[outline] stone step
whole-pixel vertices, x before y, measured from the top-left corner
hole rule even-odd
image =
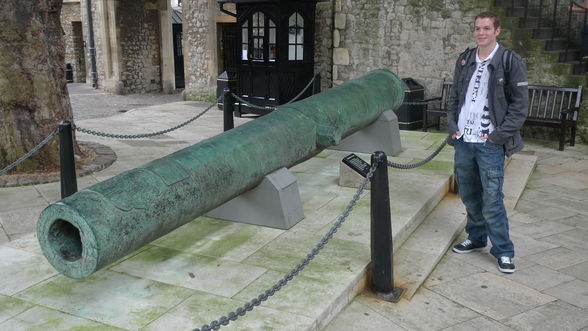
[[[462,231],[465,224],[465,210],[458,195],[448,194],[412,234],[394,255],[394,273],[395,285],[404,289],[404,298],[410,300],[414,294],[436,266],[458,234]]]
[[[454,240],[463,229],[466,222],[466,216],[464,207],[457,195],[447,194],[444,198],[398,250],[394,253],[394,273],[395,285],[405,289],[404,298],[410,300],[438,263]],[[503,190],[505,196],[504,200],[507,209],[514,209],[535,167],[537,157],[530,154],[520,153],[514,155],[508,160],[505,171],[505,178]]]

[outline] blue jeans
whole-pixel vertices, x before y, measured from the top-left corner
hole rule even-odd
[[[467,215],[466,233],[474,245],[486,246],[488,237],[492,244],[490,253],[497,258],[503,256],[514,257],[514,246],[509,237],[509,231],[508,220],[503,200],[504,196],[502,189],[504,178],[504,166],[505,154],[503,146],[487,141],[483,143],[467,143],[461,138],[455,141],[455,173],[459,191],[462,201],[466,207]]]

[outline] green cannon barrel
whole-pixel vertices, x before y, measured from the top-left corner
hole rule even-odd
[[[268,174],[282,167],[290,167],[311,157],[327,147],[338,144],[340,140],[376,120],[383,111],[400,107],[404,94],[402,85],[397,76],[386,70],[375,70],[362,77],[301,101],[282,107],[272,113],[206,140],[82,190],[44,209],[37,224],[38,239],[45,256],[57,271],[68,277],[78,279],[88,277],[92,273],[254,187]]]

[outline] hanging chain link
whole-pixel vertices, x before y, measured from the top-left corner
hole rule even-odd
[[[361,196],[371,179],[377,167],[377,163],[370,168],[366,177],[343,212],[335,223],[327,233],[323,237],[317,245],[312,249],[300,263],[285,276],[271,287],[256,297],[230,313],[199,328],[194,329],[193,331],[204,331],[217,330],[233,321],[237,320],[240,316],[244,316],[247,312],[252,310],[277,292],[302,271],[316,256],[332,238],[345,221]]]
[[[173,131],[182,127],[192,122],[200,117],[210,110],[215,105],[221,100],[220,96],[215,102],[210,105],[203,111],[192,118],[178,125],[171,128],[156,132],[151,133],[130,135],[117,134],[113,134],[96,131],[87,129],[77,126],[76,125],[75,130],[85,133],[98,136],[121,139],[133,139],[146,138],[164,134]]]
[[[423,160],[420,161],[412,164],[405,164],[395,163],[391,161],[388,161],[388,166],[399,169],[411,169],[419,167],[427,163],[437,156],[446,145],[450,137],[447,137],[439,147],[429,156]]]
[[[60,129],[56,129],[46,137],[43,141],[33,148],[28,152],[24,155],[0,171],[0,175],[4,175],[34,154],[35,153],[48,143],[54,136],[58,134],[59,130]]]
[[[282,105],[287,105],[299,99],[308,89],[313,83],[315,81],[316,75],[315,75],[303,89],[301,92],[289,101]]]
[[[236,94],[235,93],[231,93],[234,98],[241,103],[245,104],[249,107],[255,109],[261,110],[272,111],[277,109],[277,107],[271,106],[263,106],[255,105],[250,102],[245,100]],[[289,101],[281,105],[283,106],[292,103],[297,100],[307,91],[310,86],[314,83],[316,76],[313,76],[313,77],[309,82],[301,91],[301,92]]]
[[[277,107],[271,106],[260,106],[252,104],[250,101],[247,101],[242,98],[236,94],[231,92],[232,96],[238,101],[241,103],[246,105],[251,108],[260,110],[271,111],[276,110]]]
[[[405,101],[401,104],[404,105],[427,105],[433,103],[437,103],[441,101],[438,99],[434,99],[434,100],[416,101]]]

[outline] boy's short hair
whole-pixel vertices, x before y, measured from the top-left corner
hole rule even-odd
[[[487,18],[491,19],[493,22],[494,28],[496,29],[500,27],[500,19],[496,14],[486,11],[488,12],[483,12],[479,14],[476,16],[474,21],[475,21],[480,18],[480,19]]]

